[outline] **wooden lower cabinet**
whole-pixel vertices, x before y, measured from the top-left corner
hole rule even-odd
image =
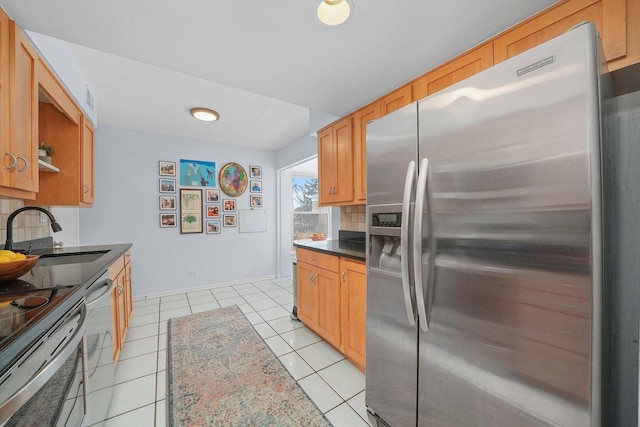
[[[340,348],[340,337],[341,333],[340,320],[340,282],[338,273],[313,265],[298,261],[297,267],[298,293],[298,317],[307,326],[336,348]]]
[[[297,248],[297,313],[299,320],[346,356],[356,366],[363,371],[365,366],[366,282],[365,266],[363,262],[319,252]]]
[[[117,362],[119,354],[123,346],[131,315],[132,315],[132,287],[131,274],[130,253],[128,250],[127,253],[121,257],[109,267],[109,277],[114,283],[114,287],[112,293],[112,319],[114,335],[113,358],[115,363]]]
[[[350,361],[361,370],[364,371],[365,365],[366,321],[366,267],[364,262],[342,258],[340,259],[341,294],[342,341],[341,350]]]

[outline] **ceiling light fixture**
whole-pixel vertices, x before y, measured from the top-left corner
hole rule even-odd
[[[350,17],[351,7],[347,0],[323,0],[319,5],[317,9],[317,16],[320,21],[326,25],[331,26],[336,26],[342,24]]]
[[[219,113],[211,109],[199,107],[197,108],[192,108],[189,113],[195,118],[199,120],[206,121],[210,122],[218,120],[220,116]]]

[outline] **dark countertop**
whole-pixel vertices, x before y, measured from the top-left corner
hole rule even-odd
[[[298,241],[294,241],[294,246],[302,248],[344,257],[350,258],[361,261],[365,261],[366,259],[365,247],[364,243],[347,241],[342,241],[338,239],[329,239],[331,240],[314,241],[302,240]]]
[[[52,283],[56,285],[75,285],[72,291],[67,293],[52,309],[29,325],[27,329],[19,331],[0,348],[0,372],[4,371],[29,345],[45,333],[56,319],[60,317],[78,303],[85,295],[86,289],[106,272],[111,265],[130,248],[132,243],[88,246],[68,247],[54,250],[51,246],[47,247],[34,246],[31,253],[41,256],[33,270],[64,267],[72,269],[78,273],[73,283]],[[30,281],[30,272],[23,276],[18,280]]]

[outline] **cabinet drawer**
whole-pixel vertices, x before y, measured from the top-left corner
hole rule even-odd
[[[311,250],[297,248],[296,252],[298,261],[307,263],[333,272],[339,272],[339,257],[332,255]]]

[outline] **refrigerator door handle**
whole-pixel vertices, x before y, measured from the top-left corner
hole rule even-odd
[[[411,197],[413,189],[416,163],[415,161],[410,161],[407,168],[407,172],[405,182],[402,207],[400,252],[401,256],[401,269],[403,292],[404,300],[408,322],[411,327],[415,325],[413,310],[413,306],[411,298],[409,267],[409,230]]]
[[[414,277],[419,325],[422,331],[427,332],[429,328],[426,312],[426,305],[423,288],[422,261],[422,233],[423,213],[428,180],[429,163],[427,158],[423,158],[420,164],[418,175],[414,216],[413,245],[413,255]]]

